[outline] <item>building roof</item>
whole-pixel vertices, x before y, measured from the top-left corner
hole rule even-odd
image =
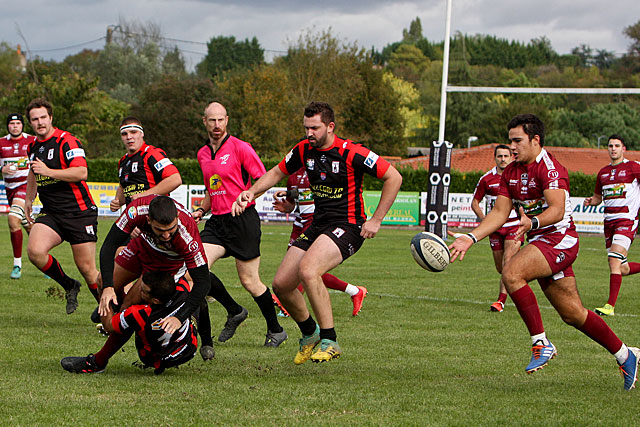
[[[560,163],[570,171],[588,174],[595,174],[604,166],[610,162],[606,149],[546,146],[545,149],[556,157]],[[488,144],[467,148],[454,148],[452,154],[452,169],[463,172],[478,171],[486,171],[495,166],[493,151],[497,144]],[[420,156],[392,162],[397,167],[411,167],[415,169],[421,168],[428,169],[429,165],[429,156]],[[631,160],[640,161],[640,151],[626,151],[625,158]]]

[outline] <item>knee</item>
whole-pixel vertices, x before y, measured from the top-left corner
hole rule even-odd
[[[42,249],[34,245],[29,244],[27,248],[27,254],[30,261],[33,262],[40,260],[44,258],[48,255],[48,253],[43,251]]]
[[[557,310],[562,320],[567,324],[576,328],[580,328],[584,323],[586,319],[587,314],[587,310],[583,307],[577,308],[572,307],[564,309]]]
[[[508,264],[502,267],[502,280],[505,285],[508,289],[515,284],[519,282],[521,278],[519,272]]]
[[[9,228],[11,232],[19,231],[21,226],[21,220],[17,217],[9,214],[8,218],[8,222]]]

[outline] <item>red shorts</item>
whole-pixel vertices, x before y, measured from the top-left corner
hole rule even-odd
[[[623,246],[627,251],[633,242],[638,224],[638,220],[631,220],[622,218],[622,219],[612,220],[604,222],[604,231],[606,248],[609,249],[613,243]]]
[[[505,227],[504,226],[495,232],[490,234],[489,239],[490,244],[492,251],[497,251],[504,250],[504,241],[511,240],[516,240],[516,234],[518,229],[518,225],[511,226]],[[519,239],[522,244],[524,241],[524,236]]]
[[[8,202],[10,206],[13,204],[13,200],[16,199],[21,199],[24,201],[26,198],[26,189],[27,185],[25,184],[12,189],[6,188],[5,189]]]
[[[126,247],[116,257],[115,262],[127,271],[141,275],[150,271],[167,271],[173,274],[178,274],[184,265],[183,259],[172,259],[166,256],[154,249],[146,242],[142,236],[140,236],[131,240]]]
[[[551,276],[539,280],[540,284],[546,283],[566,277],[571,277],[575,276],[571,266],[577,257],[579,248],[579,240],[578,235],[575,229],[570,229],[564,234],[557,232],[537,236],[536,240],[530,242],[530,244],[535,246],[541,251],[550,267],[552,272]]]

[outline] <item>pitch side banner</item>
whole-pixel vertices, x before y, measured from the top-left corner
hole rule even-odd
[[[384,218],[381,224],[392,225],[420,225],[420,195],[416,192],[399,192],[393,204]],[[375,211],[380,200],[381,192],[375,191],[364,191],[363,196],[365,207],[365,211],[367,218],[371,217]]]
[[[426,218],[425,231],[431,232],[445,239],[447,238],[448,211],[448,200],[450,180],[451,157],[453,144],[446,141],[433,141],[430,147],[428,195],[426,206]]]

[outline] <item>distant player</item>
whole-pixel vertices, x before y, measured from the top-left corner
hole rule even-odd
[[[306,170],[302,168],[295,173],[289,176],[287,183],[287,192],[283,191],[276,193],[276,199],[273,204],[275,209],[281,212],[294,214],[294,219],[289,244],[290,247],[303,232],[309,228],[313,221],[315,206],[311,189]],[[367,289],[362,286],[356,286],[343,281],[332,275],[327,273],[322,276],[323,284],[328,288],[344,292],[351,296],[353,307],[352,315],[357,316],[362,307],[363,301],[367,294]],[[303,286],[299,285],[298,290],[303,292]],[[282,310],[287,316],[286,310]]]
[[[52,120],[53,109],[50,103],[41,98],[36,98],[27,106],[26,111],[29,122],[36,135],[36,139],[29,145],[28,151],[31,168],[27,180],[25,207],[25,216],[31,223],[32,203],[38,193],[42,206],[42,210],[31,230],[28,245],[29,259],[36,267],[63,287],[65,291],[67,315],[73,313],[78,306],[77,295],[81,287],[81,283],[66,274],[59,263],[49,252],[64,241],[70,242],[75,263],[97,301],[99,275],[96,268],[95,255],[97,236],[97,208],[93,200],[86,182],[88,174],[84,149],[79,141],[69,133],[53,127]]]
[[[22,226],[29,233],[31,226],[27,220],[24,213],[27,182],[27,177],[29,172],[28,155],[28,146],[35,138],[23,132],[24,124],[22,115],[18,113],[8,114],[7,121],[7,127],[9,134],[0,139],[0,155],[2,176],[4,181],[7,198],[10,209],[8,216],[8,221],[11,243],[14,257],[12,270],[10,274],[10,279],[17,279],[21,278],[23,237]]]
[[[614,316],[614,309],[621,287],[622,277],[640,272],[640,263],[627,261],[628,251],[634,239],[638,225],[638,210],[640,206],[640,163],[625,159],[624,154],[626,150],[624,139],[620,136],[614,134],[609,137],[608,144],[608,152],[611,163],[600,170],[597,176],[595,191],[593,196],[585,199],[584,206],[596,206],[604,201],[604,223],[605,245],[607,249],[610,277],[608,302],[602,307],[596,308],[595,312],[600,315]]]
[[[578,254],[579,240],[571,215],[572,210],[569,198],[569,180],[566,168],[544,149],[544,125],[539,118],[531,114],[514,116],[507,126],[515,161],[508,165],[503,172],[498,196],[494,207],[472,232],[457,238],[451,246],[451,260],[462,259],[473,244],[497,230],[506,222],[512,209],[517,206],[520,217],[520,224],[517,238],[527,232],[529,243],[508,261],[503,268],[502,279],[520,315],[528,329],[532,340],[532,357],[525,370],[530,374],[545,367],[551,359],[557,355],[556,348],[546,336],[537,300],[527,282],[537,279],[545,295],[564,321],[582,332],[614,355],[620,367],[624,380],[624,389],[629,390],[635,386],[640,349],[628,347],[620,340],[601,317],[585,308],[580,299],[572,266]]]
[[[105,319],[105,326],[110,335],[119,335],[122,345],[135,333],[135,343],[139,357],[144,367],[153,368],[156,375],[163,373],[165,369],[186,363],[194,357],[198,343],[195,323],[191,318],[187,318],[176,331],[171,334],[164,331],[160,325],[164,319],[172,316],[184,306],[190,291],[189,284],[183,277],[176,283],[171,273],[159,271],[145,273],[142,278],[141,293],[141,304],[133,305],[115,315],[110,310]],[[99,352],[85,357],[66,357],[61,360],[62,367],[69,372],[80,373],[103,373],[113,350],[105,350],[106,344]]]
[[[374,238],[380,229],[382,220],[393,203],[402,183],[402,177],[397,170],[386,161],[368,148],[337,136],[334,132],[336,126],[334,112],[329,104],[322,102],[311,102],[304,110],[303,121],[306,137],[291,150],[280,163],[265,174],[248,189],[240,194],[233,205],[232,212],[237,216],[253,203],[255,197],[273,186],[285,177],[305,167],[314,197],[315,209],[313,223],[289,248],[280,265],[273,281],[274,291],[301,331],[302,337],[299,341],[299,350],[294,359],[294,364],[301,364],[310,359],[314,362],[326,362],[339,358],[342,352],[337,340],[330,298],[322,279],[323,275],[357,252],[366,239]],[[365,173],[383,181],[382,192],[378,205],[370,218],[365,215],[362,194],[362,184]],[[301,281],[318,323],[311,316],[303,296],[297,289]]]
[[[496,166],[483,175],[480,179],[475,189],[471,205],[473,212],[482,220],[486,216],[479,204],[483,197],[486,199],[487,212],[493,208],[497,197],[502,173],[506,167],[512,160],[511,150],[507,145],[501,144],[494,149],[494,159]],[[512,210],[506,223],[498,230],[489,236],[490,245],[492,250],[494,262],[497,271],[501,274],[503,265],[518,251],[525,238],[516,238],[519,223],[516,212]],[[507,298],[507,291],[501,278],[499,288],[499,296],[497,301],[491,304],[490,309],[495,312],[502,312]]]

